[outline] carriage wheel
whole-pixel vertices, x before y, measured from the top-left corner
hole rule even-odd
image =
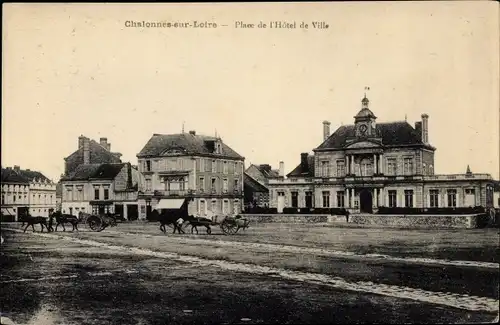
[[[98,218],[90,218],[88,221],[89,228],[94,231],[101,231],[102,229],[102,223],[100,219]]]
[[[233,223],[228,221],[223,221],[221,224],[221,230],[222,230],[224,234],[228,235],[232,234],[236,234],[236,233],[238,230],[237,225]]]

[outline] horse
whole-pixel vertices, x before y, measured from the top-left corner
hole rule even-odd
[[[72,231],[77,230],[78,232],[78,228],[79,218],[75,216],[61,213],[61,211],[57,211],[57,212],[52,213],[50,217],[52,219],[55,217],[56,221],[56,225],[55,230],[56,232],[59,225],[62,225],[63,229],[64,232],[65,230],[65,223],[70,223],[73,227]],[[52,220],[48,221],[52,226]]]
[[[234,220],[234,223],[237,227],[236,232],[238,232],[240,228],[241,229],[246,230],[244,229],[249,228],[250,221],[245,218],[243,218],[239,215],[237,215],[233,217],[227,217]]]
[[[186,220],[191,227],[191,233],[193,233],[193,230],[196,230],[196,234],[198,234],[198,230],[197,228],[198,226],[202,226],[206,227],[206,230],[207,234],[211,234],[211,229],[210,225],[212,222],[212,220],[208,218],[202,217],[195,217],[192,215],[186,216]]]
[[[183,218],[177,213],[166,213],[164,212],[160,213],[156,210],[154,210],[150,213],[152,213],[151,217],[155,220],[159,221],[160,223],[160,230],[165,234],[166,234],[166,230],[165,226],[171,224],[173,227],[173,233],[175,233],[176,229],[180,235],[180,233],[185,233],[182,229],[182,225],[178,224],[178,220]]]
[[[27,224],[25,228],[24,229],[24,233],[31,224],[34,233],[35,231],[34,225],[36,224],[40,224],[41,226],[41,232],[43,232],[44,227],[44,225],[47,230],[49,233],[49,229],[47,224],[47,220],[45,217],[39,216],[29,216],[31,215],[25,216],[25,219],[24,219]]]

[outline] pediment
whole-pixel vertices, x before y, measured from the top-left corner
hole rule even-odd
[[[346,146],[346,148],[352,149],[371,148],[379,148],[380,146],[380,144],[369,141],[359,141]]]

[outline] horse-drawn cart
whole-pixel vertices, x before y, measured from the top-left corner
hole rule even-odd
[[[79,216],[82,222],[84,223],[93,231],[99,232],[102,231],[109,226],[113,227],[117,224],[116,220],[113,216],[109,215],[93,215],[81,212],[80,212]]]
[[[228,216],[224,217],[219,223],[217,215],[214,219],[205,218],[203,217],[199,218],[195,218],[191,220],[188,219],[189,223],[195,228],[198,226],[202,226],[206,227],[208,235],[212,232],[210,226],[220,226],[221,231],[226,235],[232,235],[237,233],[240,229],[244,229],[248,228],[250,221],[238,215],[236,216]]]

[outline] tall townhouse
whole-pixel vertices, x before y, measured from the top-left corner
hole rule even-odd
[[[194,130],[188,133],[174,134],[154,134],[138,154],[139,171],[144,175],[145,183],[144,191],[139,194],[139,216],[144,219],[153,210],[186,208],[189,214],[204,216],[211,215],[233,215],[241,212],[243,203],[243,190],[244,158],[223,142],[221,138],[202,135],[197,135]]]

